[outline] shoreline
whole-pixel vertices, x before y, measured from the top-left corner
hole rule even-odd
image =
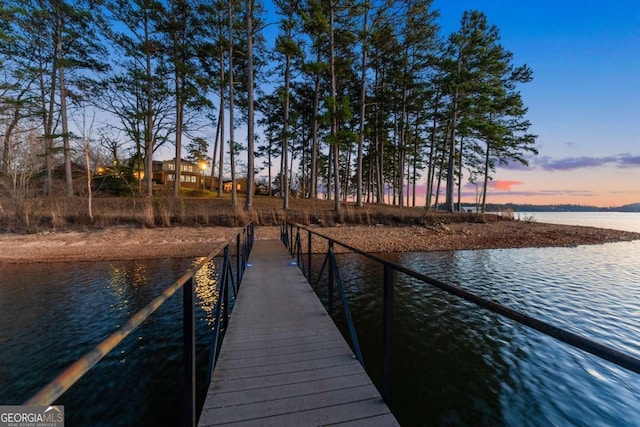
[[[640,233],[590,227],[515,221],[498,221],[485,223],[457,223],[428,226],[364,226],[360,225],[328,227],[310,226],[313,231],[344,242],[365,252],[375,253],[392,252],[413,252],[540,247],[572,247],[576,246],[640,240]],[[116,226],[97,230],[81,231],[50,232],[38,234],[0,234],[0,264],[13,264],[177,258],[193,258],[206,256],[236,235],[240,229],[228,227],[182,227],[149,229],[126,226]],[[255,239],[279,239],[279,226],[258,226],[255,231]],[[326,242],[315,236],[312,243],[314,252],[326,252]],[[306,232],[302,231],[303,248],[306,252]],[[344,248],[336,246],[336,252],[347,252]]]

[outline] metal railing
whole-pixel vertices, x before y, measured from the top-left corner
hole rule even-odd
[[[281,238],[309,281],[311,280],[312,244],[312,234],[328,241],[329,248],[321,272],[328,260],[330,265],[329,270],[337,273],[338,269],[333,252],[334,244],[367,258],[383,266],[383,369],[381,394],[387,404],[391,404],[392,363],[393,359],[394,277],[396,271],[407,275],[490,311],[501,315],[579,349],[594,355],[635,373],[640,374],[640,359],[535,318],[464,290],[456,286],[445,283],[363,251],[298,224],[286,223],[281,226]],[[305,264],[300,235],[301,230],[307,231],[307,259]],[[328,286],[329,298],[328,306],[332,307],[333,293],[330,277]],[[349,325],[351,335],[355,337],[355,329],[352,333]],[[345,307],[347,302],[341,294]],[[327,309],[331,313],[332,308]]]
[[[327,310],[330,316],[333,316],[333,306],[334,282],[337,286],[343,308],[355,355],[360,364],[364,367],[364,362],[352,317],[340,273],[337,264],[333,247],[333,241],[330,239],[328,251],[324,260],[316,282],[313,288],[316,292],[324,271],[328,263],[328,305]],[[302,246],[300,238],[299,228],[294,240],[292,231],[293,223],[288,229],[285,225],[281,230],[281,239],[290,252],[296,259],[297,264],[309,282],[311,284],[311,251],[308,252],[307,266],[305,269],[305,265],[302,255]],[[311,235],[309,232],[308,237],[308,247],[311,248]]]
[[[215,363],[224,331],[228,325],[230,310],[230,295],[229,282],[235,295],[237,295],[251,250],[254,238],[254,226],[251,222],[235,236],[212,252],[170,286],[161,294],[125,322],[122,326],[85,355],[72,364],[47,385],[23,404],[28,405],[49,406],[81,378],[143,322],[149,317],[182,287],[183,291],[183,365],[184,369],[183,386],[183,426],[196,426],[196,373],[194,283],[196,274],[222,251],[223,255],[222,275],[219,284],[219,295],[214,311],[216,319],[214,335],[207,376],[209,379]],[[231,245],[235,245],[236,267],[234,276],[230,251]]]

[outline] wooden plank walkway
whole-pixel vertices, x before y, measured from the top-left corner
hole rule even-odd
[[[306,280],[279,240],[257,240],[254,245],[240,291],[212,378],[198,426],[250,425],[261,426],[308,426],[331,425],[366,426],[397,426],[398,424]]]

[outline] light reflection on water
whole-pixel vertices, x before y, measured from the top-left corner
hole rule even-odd
[[[640,376],[460,300],[404,275],[396,274],[394,396],[393,410],[403,425],[517,425],[640,426]],[[520,249],[423,253],[387,254],[386,258],[440,280],[458,285],[482,296],[633,355],[640,358],[640,269],[640,241],[572,248]],[[376,381],[380,380],[382,270],[359,255],[339,255],[339,262],[365,358],[366,367]]]
[[[117,329],[130,317],[147,304],[194,264],[194,260],[182,259],[117,262],[69,263],[0,266],[0,404],[20,404],[64,369]],[[180,290],[56,402],[65,405],[66,421],[68,426],[180,425],[182,398],[182,299]],[[204,392],[204,370],[207,364],[213,318],[212,313],[217,297],[216,285],[217,275],[215,265],[212,261],[196,277],[197,315],[197,356],[199,377],[198,392],[201,399]]]
[[[195,293],[197,297],[199,306],[201,310],[202,314],[199,320],[205,322],[213,329],[215,321],[214,309],[219,296],[219,292],[217,287],[218,279],[218,270],[213,263],[208,263],[196,273],[195,277],[197,285],[195,289]]]

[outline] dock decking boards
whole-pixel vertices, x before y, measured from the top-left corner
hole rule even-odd
[[[329,425],[362,426],[397,426],[398,424],[300,271],[279,240],[257,240],[254,245],[240,291],[212,378],[198,427],[231,425],[280,426],[291,427]]]

